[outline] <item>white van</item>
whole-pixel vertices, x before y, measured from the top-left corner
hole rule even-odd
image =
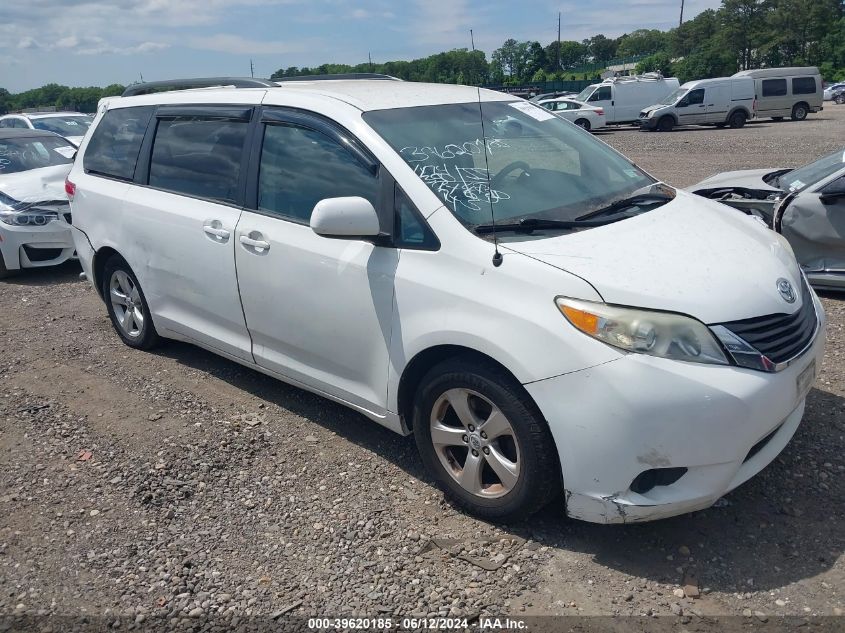
[[[757,117],[781,120],[788,115],[795,121],[804,120],[810,112],[815,113],[823,110],[823,84],[818,67],[787,67],[750,70],[740,71],[732,76],[737,78],[741,77],[752,78],[755,82],[757,101]]]
[[[650,73],[640,76],[610,78],[601,83],[588,86],[574,100],[604,109],[607,124],[631,122],[637,122],[640,113],[645,107],[658,102],[680,87],[677,78],[665,78],[658,73]]]
[[[487,519],[521,519],[551,501],[564,504],[570,517],[609,523],[644,521],[704,508],[763,469],[783,450],[798,427],[824,350],[825,314],[783,237],[734,209],[661,183],[610,147],[545,109],[508,94],[463,86],[366,79],[275,82],[246,79],[237,87],[174,91],[108,100],[101,108],[65,183],[73,211],[73,234],[81,265],[102,300],[118,336],[131,348],[150,349],[163,338],[187,341],[261,372],[343,403],[400,434],[414,433],[423,464],[456,503]]]
[[[741,128],[755,114],[755,87],[754,80],[750,78],[717,78],[688,82],[660,102],[645,109],[639,115],[639,122],[642,129],[670,131],[676,126],[685,125],[714,124],[721,127],[728,125],[733,128]]]

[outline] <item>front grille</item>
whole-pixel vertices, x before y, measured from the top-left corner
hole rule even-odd
[[[742,339],[774,363],[778,364],[791,360],[810,344],[816,331],[818,322],[811,293],[806,282],[802,282],[802,306],[792,314],[776,314],[720,324]]]

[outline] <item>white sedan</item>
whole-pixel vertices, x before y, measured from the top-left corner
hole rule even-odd
[[[65,191],[64,181],[72,165],[76,149],[68,139],[47,131],[24,129],[0,130],[0,279],[19,269],[58,265],[71,258],[75,251],[70,229],[70,207]]]
[[[553,112],[560,117],[566,119],[587,130],[594,130],[606,127],[606,117],[603,108],[591,106],[582,102],[569,98],[557,98],[539,102],[539,105]]]

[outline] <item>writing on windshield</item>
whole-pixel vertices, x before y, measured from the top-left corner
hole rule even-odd
[[[510,199],[510,195],[502,191],[491,187],[484,157],[485,145],[483,139],[477,139],[438,146],[408,146],[401,148],[399,153],[408,164],[413,167],[415,173],[442,199],[454,209],[462,208],[469,211],[479,211],[503,200]],[[510,147],[503,139],[492,138],[487,140],[486,149],[488,156],[493,156],[497,150]]]

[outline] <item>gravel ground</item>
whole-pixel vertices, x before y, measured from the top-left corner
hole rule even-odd
[[[763,621],[772,616],[841,615],[845,604],[843,441],[845,434],[845,300],[832,294],[823,298],[829,316],[827,356],[809,400],[805,421],[786,450],[767,470],[708,510],[650,524],[608,527],[566,520],[559,503],[521,525],[500,527],[457,513],[423,472],[412,438],[401,438],[337,405],[187,345],[172,342],[154,353],[135,352],[120,344],[93,289],[77,279],[78,266],[70,264],[55,270],[31,272],[0,284],[0,615],[15,630],[13,617],[46,615],[89,616],[102,623],[180,622],[196,628],[209,617],[223,627],[250,616],[274,616],[278,625],[293,616],[578,615],[675,615],[698,624],[698,630],[719,630],[707,616],[743,615]],[[719,170],[798,165],[841,146],[845,133],[845,107],[832,106],[803,123],[758,123],[741,130],[690,129],[661,134],[622,129],[600,136],[667,182],[685,187]]]

